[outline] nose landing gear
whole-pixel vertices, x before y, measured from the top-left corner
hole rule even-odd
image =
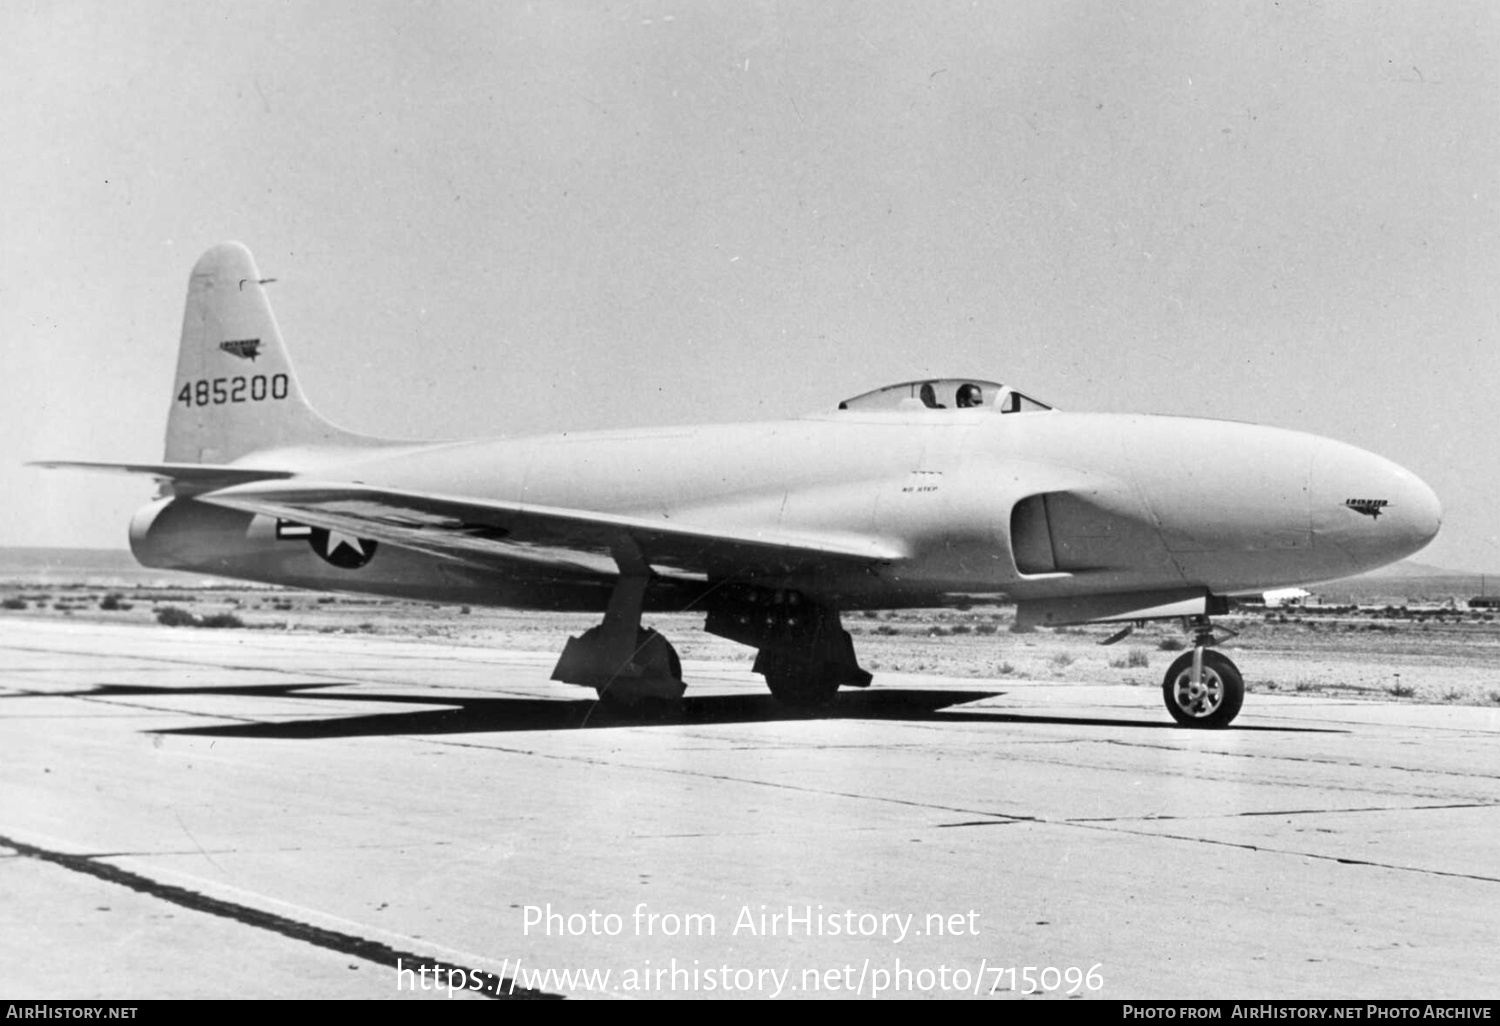
[[[1241,673],[1233,662],[1221,653],[1208,649],[1222,640],[1215,634],[1216,630],[1224,632],[1226,638],[1236,634],[1227,628],[1215,628],[1206,616],[1196,616],[1186,622],[1192,637],[1193,649],[1178,657],[1167,670],[1163,684],[1163,695],[1168,711],[1180,725],[1201,728],[1220,728],[1226,726],[1238,715],[1244,701],[1244,683]]]

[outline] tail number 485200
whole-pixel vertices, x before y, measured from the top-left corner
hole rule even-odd
[[[184,383],[174,400],[189,407],[287,399],[289,391],[288,374],[279,373],[272,375],[237,376],[226,378],[201,379]]]

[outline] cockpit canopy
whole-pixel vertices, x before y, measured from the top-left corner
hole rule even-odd
[[[869,412],[918,412],[926,410],[984,409],[1000,413],[1042,412],[1053,408],[999,383],[977,379],[947,378],[912,381],[884,387],[841,402],[838,408],[842,410]]]

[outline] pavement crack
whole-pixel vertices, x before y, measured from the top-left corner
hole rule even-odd
[[[1099,823],[1074,822],[1070,824],[1082,829],[1090,829],[1202,844],[1309,859],[1338,864],[1361,866],[1434,877],[1474,880],[1482,882],[1500,884],[1500,878],[1478,874],[1424,868],[1356,859],[1299,850],[1205,837],[1155,832]]]
[[[1500,807],[1500,803],[1488,802],[1469,802],[1429,805],[1370,806],[1351,808],[1310,808],[1242,811],[1217,815],[1162,815],[1095,817],[1071,817],[1050,822],[1081,824],[1097,824],[1143,822],[1224,820],[1237,818],[1314,815],[1358,814],[1376,812],[1403,812]]]
[[[1486,779],[1500,779],[1500,774],[1459,771],[1375,763],[1365,763],[1356,761],[1259,752],[1242,752],[1218,749],[1192,749],[1197,754],[1229,758],[1312,764],[1357,769],[1387,770],[1404,773]],[[1145,748],[1179,753],[1184,750],[1173,746],[1115,739],[1101,739],[1096,743],[1135,748]]]
[[[368,938],[316,926],[239,903],[224,900],[164,882],[99,860],[102,856],[68,854],[31,845],[0,835],[0,846],[13,849],[18,856],[32,858],[99,879],[187,908],[281,935],[288,938],[392,968],[404,960],[436,971],[461,973],[464,980],[485,980],[484,988],[471,991],[493,999],[555,999],[563,996],[516,985],[515,980],[410,951],[402,950]]]
[[[466,748],[475,748],[487,751],[589,765],[612,767],[625,766],[635,770],[808,794],[842,798],[968,815],[993,816],[1019,821],[1046,822],[1038,817],[1021,816],[895,797],[834,790],[697,770],[623,763],[588,755],[568,755],[499,746],[423,737],[422,741],[430,744]]]
[[[203,847],[197,839],[186,826],[179,812],[173,808],[173,814],[183,832],[193,844],[199,853],[211,864],[222,873],[223,868]]]

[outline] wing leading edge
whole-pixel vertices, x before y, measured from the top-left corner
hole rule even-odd
[[[905,558],[906,554],[892,545],[864,537],[753,530],[724,530],[660,519],[401,490],[338,482],[266,480],[231,486],[196,496],[197,501],[313,526],[458,560],[489,556],[576,567],[580,555],[595,563],[601,555],[623,568],[635,563],[710,576],[782,576],[834,565],[850,570],[869,569]]]

